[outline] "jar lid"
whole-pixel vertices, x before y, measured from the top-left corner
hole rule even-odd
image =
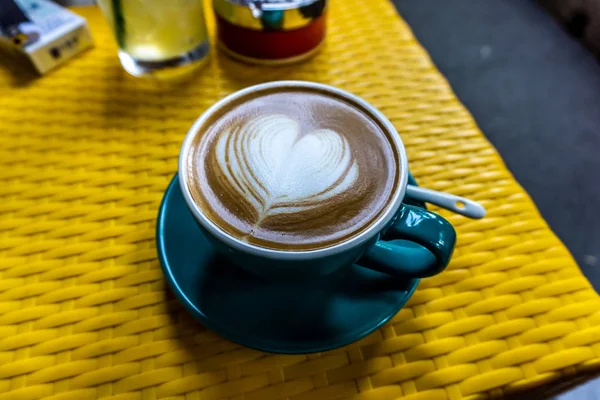
[[[235,25],[257,30],[278,31],[283,31],[297,29],[310,24],[314,19],[318,18],[324,13],[326,6],[326,0],[213,0],[213,5],[215,13],[222,18]]]

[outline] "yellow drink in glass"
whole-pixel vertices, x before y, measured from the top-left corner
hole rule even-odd
[[[158,77],[178,75],[189,71],[204,63],[209,53],[209,44],[202,0],[97,0],[115,34],[119,47],[119,57],[125,70],[135,76],[153,76]]]

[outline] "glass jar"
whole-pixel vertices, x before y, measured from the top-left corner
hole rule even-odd
[[[326,24],[327,4],[326,0],[212,0],[217,23],[217,41],[219,48],[232,57],[247,62],[272,65],[287,64],[301,61],[315,54],[321,46],[325,38],[326,32]]]

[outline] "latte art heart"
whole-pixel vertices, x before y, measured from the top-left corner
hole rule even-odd
[[[301,136],[298,122],[284,115],[272,115],[258,118],[246,125],[229,129],[221,134],[216,144],[216,160],[219,168],[227,182],[239,195],[249,200],[257,215],[257,225],[271,216],[284,213],[300,213],[320,206],[351,188],[358,178],[358,169],[347,140],[335,131],[324,129],[311,132]]]
[[[309,250],[327,247],[359,233],[370,226],[385,209],[393,192],[397,173],[394,151],[383,131],[365,112],[340,100],[318,93],[299,91],[295,92],[271,92],[241,100],[220,110],[198,130],[188,162],[189,186],[192,196],[207,217],[225,232],[239,240],[272,249]]]

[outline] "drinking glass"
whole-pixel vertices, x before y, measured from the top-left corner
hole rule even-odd
[[[204,14],[203,0],[97,0],[113,31],[119,47],[119,58],[124,69],[133,76],[169,77],[187,73],[201,65],[206,61],[210,48]]]

